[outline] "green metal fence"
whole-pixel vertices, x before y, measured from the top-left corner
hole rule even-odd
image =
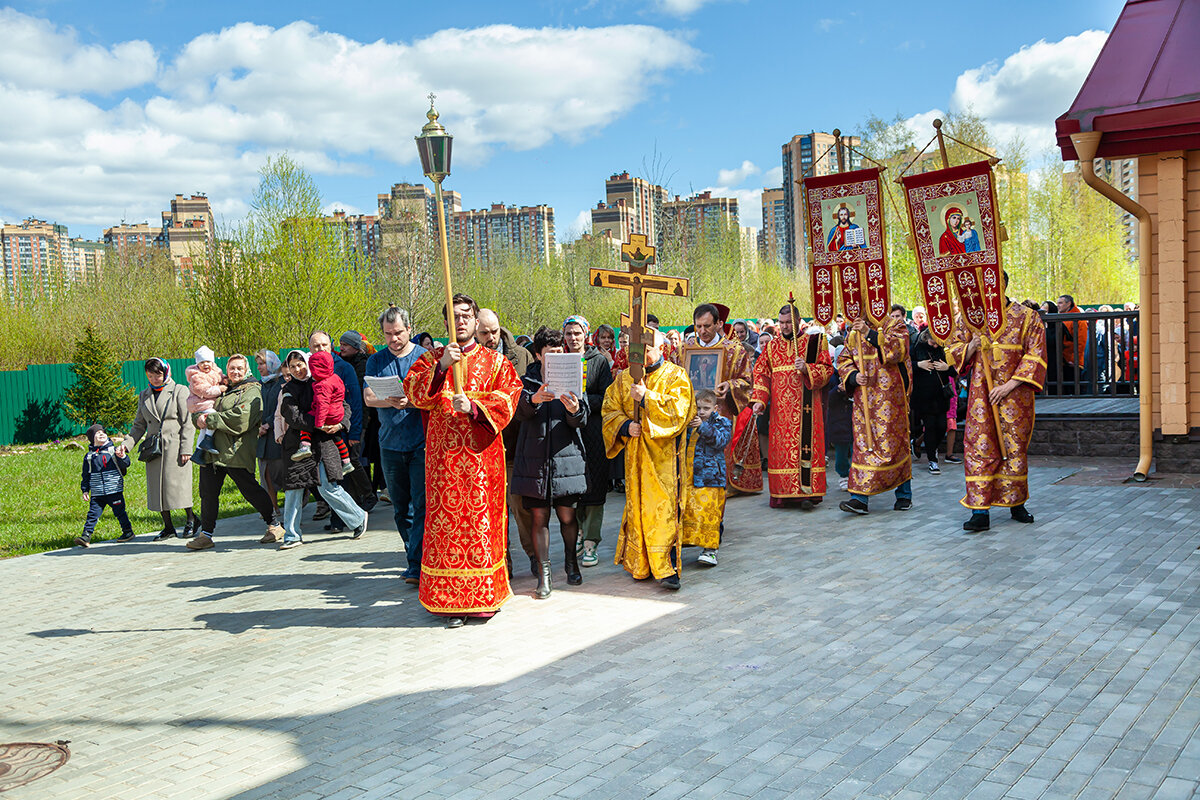
[[[87,426],[76,426],[63,415],[62,398],[75,379],[70,364],[50,364],[46,365],[32,365],[23,370],[0,371],[0,446],[15,444],[44,442],[82,434]],[[144,361],[125,361],[121,373],[123,381],[139,392],[148,387],[144,369]],[[166,359],[170,366],[172,379],[184,384],[184,369],[194,361],[186,359]],[[224,369],[227,359],[217,359],[218,366]]]

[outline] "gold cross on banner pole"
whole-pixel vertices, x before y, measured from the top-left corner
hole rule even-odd
[[[628,242],[621,246],[621,261],[629,265],[628,271],[601,269],[589,269],[589,279],[592,286],[626,291],[629,295],[629,312],[622,315],[622,331],[629,335],[629,372],[636,383],[644,378],[645,356],[646,347],[653,345],[653,332],[648,332],[645,325],[646,315],[646,298],[651,294],[661,294],[679,297],[688,297],[689,283],[687,279],[670,276],[653,275],[648,272],[649,267],[655,263],[655,248],[647,243],[646,236],[634,233]]]

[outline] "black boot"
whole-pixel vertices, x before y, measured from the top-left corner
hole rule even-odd
[[[552,563],[549,561],[544,561],[540,563],[540,571],[538,577],[538,584],[533,595],[537,599],[544,599],[550,596],[552,588]]]
[[[578,563],[578,557],[575,551],[569,548],[567,551],[565,561],[565,568],[568,585],[576,586],[582,584],[582,577]]]
[[[1034,516],[1025,508],[1024,504],[1021,504],[1010,509],[1012,519],[1021,523],[1033,523],[1035,520]]]
[[[529,556],[530,560],[530,568],[532,576],[536,578],[539,577],[540,567],[540,563],[538,558],[535,554]]]
[[[990,514],[977,514],[973,513],[969,519],[963,525],[963,530],[968,533],[979,533],[990,529]]]

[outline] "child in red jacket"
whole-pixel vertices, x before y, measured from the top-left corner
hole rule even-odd
[[[314,421],[314,427],[318,429],[327,425],[340,423],[344,417],[343,407],[345,388],[343,382],[335,375],[332,355],[327,352],[318,352],[310,355],[308,362],[312,385],[312,403],[310,413]],[[300,431],[301,443],[299,449],[292,456],[292,460],[301,460],[312,456],[311,435],[308,431]],[[338,448],[344,475],[352,470],[348,449],[340,436],[335,436],[334,440]]]

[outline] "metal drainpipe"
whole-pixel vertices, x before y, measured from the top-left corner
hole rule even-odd
[[[1084,182],[1126,211],[1134,215],[1138,221],[1139,295],[1138,335],[1139,403],[1139,459],[1133,478],[1140,482],[1145,481],[1149,473],[1153,456],[1152,400],[1151,255],[1152,222],[1148,210],[1095,174],[1093,163],[1103,133],[1098,130],[1071,134],[1071,139],[1079,159],[1080,170]]]

